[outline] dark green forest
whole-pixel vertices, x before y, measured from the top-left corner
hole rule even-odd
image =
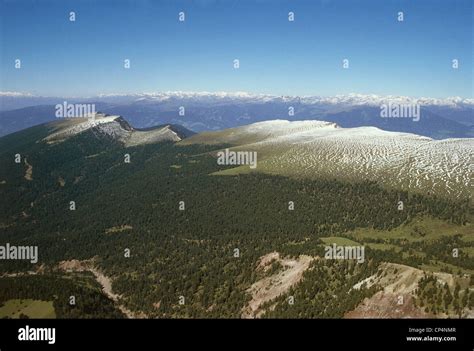
[[[101,292],[101,288],[92,276],[76,275],[73,277],[66,278],[59,275],[47,274],[48,275],[34,276],[10,277],[0,279],[0,305],[4,302],[10,299],[29,299],[49,301],[53,301],[53,305],[56,313],[56,318],[124,318],[123,314],[114,306],[113,302],[109,299]],[[72,305],[71,295],[75,298]]]
[[[466,224],[473,214],[469,199],[456,201],[432,196],[386,189],[373,182],[347,183],[332,179],[299,180],[255,173],[235,176],[216,176],[211,174],[223,168],[215,162],[213,151],[227,146],[181,145],[166,143],[127,148],[106,138],[98,138],[88,131],[57,144],[36,143],[50,131],[42,125],[0,139],[0,187],[0,244],[39,245],[39,264],[53,267],[62,260],[95,258],[100,269],[114,279],[113,290],[123,296],[123,303],[132,310],[142,311],[151,317],[239,317],[242,307],[249,299],[246,289],[256,280],[255,266],[261,256],[273,251],[289,256],[322,255],[321,237],[338,236],[357,228],[393,229],[419,216],[438,218],[460,226]],[[395,252],[366,249],[369,264],[335,263],[318,263],[306,273],[301,284],[289,292],[297,298],[293,306],[281,303],[267,317],[340,317],[373,291],[363,290],[346,295],[350,285],[372,274],[383,260],[419,266],[432,257],[450,263],[450,258],[435,245],[450,245],[452,238],[440,244],[414,244],[413,249],[427,251],[429,258],[404,257]],[[80,290],[86,299],[80,314],[69,310],[59,301],[72,287],[67,279],[37,275],[29,278],[1,278],[1,299],[20,297],[49,298],[59,295],[54,301],[61,317],[92,317],[89,307],[104,303],[97,313],[105,317],[119,316],[105,297],[90,290]],[[29,262],[2,261],[1,272],[27,271],[35,268]],[[32,181],[24,179],[26,165],[13,162],[17,152],[33,166]],[[465,258],[452,263],[473,270],[473,259]],[[399,200],[404,202],[403,212],[396,209]],[[124,154],[130,154],[131,163],[124,163]],[[288,201],[294,201],[295,210],[288,210]],[[76,209],[70,211],[70,201],[75,201]],[[239,258],[232,255],[237,247],[240,252]],[[185,298],[185,304],[178,304],[180,296]],[[180,210],[180,201],[184,201],[184,210]],[[126,257],[125,249],[130,249],[130,257]],[[332,291],[337,297],[327,299]],[[118,231],[110,228],[127,228]]]

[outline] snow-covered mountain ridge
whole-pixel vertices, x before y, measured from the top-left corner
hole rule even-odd
[[[391,95],[361,94],[354,93],[329,96],[308,95],[300,96],[294,96],[288,95],[282,96],[267,94],[257,94],[245,92],[198,92],[176,91],[170,91],[166,92],[118,93],[99,94],[95,96],[83,97],[73,97],[74,99],[79,100],[123,99],[129,101],[152,101],[157,102],[175,99],[213,100],[220,101],[227,101],[258,102],[262,103],[269,102],[297,102],[305,104],[322,104],[356,106],[364,105],[373,106],[378,106],[385,103],[418,104],[425,106],[448,106],[452,107],[459,106],[474,107],[474,98],[468,98],[456,97],[438,98],[422,97],[418,98],[412,97]],[[25,97],[41,97],[29,93],[13,92],[0,92],[0,97],[14,97],[18,98]]]
[[[168,125],[153,129],[147,130],[139,130],[134,128],[124,119],[120,116],[116,115],[109,115],[98,113],[90,118],[72,118],[61,121],[50,123],[55,130],[43,140],[49,143],[55,143],[63,141],[73,136],[89,130],[98,136],[107,136],[124,144],[126,147],[166,141],[172,141],[174,142],[182,140],[181,136]]]
[[[164,101],[172,99],[199,99],[228,100],[248,102],[297,102],[305,104],[325,104],[355,106],[363,105],[376,106],[389,103],[410,104],[419,104],[425,106],[448,106],[452,107],[457,106],[474,106],[474,99],[457,97],[450,97],[441,99],[425,97],[417,98],[402,96],[396,96],[392,95],[384,96],[372,94],[353,94],[329,96],[281,96],[265,94],[255,94],[244,92],[191,92],[175,91],[173,92],[160,92],[129,94],[102,94],[98,95],[99,98],[116,97],[128,97],[133,98],[137,101]]]
[[[467,197],[472,196],[471,180],[472,176],[472,162],[474,158],[474,138],[453,138],[438,140],[410,133],[384,131],[375,127],[343,128],[334,123],[319,121],[296,121],[274,120],[261,122],[222,131],[201,133],[188,139],[183,143],[228,144],[234,145],[234,150],[256,151],[258,155],[258,165],[256,171],[295,177],[328,177],[332,179],[348,179],[352,181],[372,180],[399,189],[432,193],[457,197]],[[247,172],[249,167],[241,167],[231,172]]]

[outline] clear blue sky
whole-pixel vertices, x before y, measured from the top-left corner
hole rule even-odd
[[[108,1],[76,0],[62,1],[0,0],[0,91],[20,91],[42,95],[89,96],[101,93],[117,93],[178,90],[191,91],[243,91],[284,95],[328,95],[354,93],[394,94],[398,95],[440,97],[454,96],[473,97],[473,0],[226,0]],[[451,62],[456,57],[461,65],[458,70],[451,69]],[[123,69],[123,59],[131,59],[131,70]],[[397,22],[397,11],[404,11],[404,23]],[[178,22],[179,11],[186,12],[186,22]],[[22,60],[21,70],[13,68],[16,57]],[[76,22],[69,22],[69,11],[76,11]],[[288,22],[288,11],[295,11],[295,22]],[[350,69],[342,69],[343,58],[349,59]],[[233,69],[233,61],[240,59],[240,70]]]

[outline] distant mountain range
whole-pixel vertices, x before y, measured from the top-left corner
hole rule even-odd
[[[465,99],[457,97],[442,99],[352,94],[329,97],[313,96],[277,96],[261,94],[238,93],[176,92],[125,94],[104,94],[93,97],[83,98],[44,97],[28,94],[2,92],[0,96],[0,136],[55,119],[55,105],[66,101],[70,103],[95,103],[97,111],[123,116],[138,128],[147,128],[159,124],[173,124],[180,125],[197,132],[211,130],[218,130],[272,119],[303,120],[322,120],[334,122],[343,127],[372,126],[392,131],[415,133],[437,139],[474,137],[474,99]],[[415,122],[412,118],[380,118],[381,106],[385,104],[420,105],[420,120]]]

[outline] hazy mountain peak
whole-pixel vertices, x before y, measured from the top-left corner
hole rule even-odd
[[[18,92],[4,91],[5,92],[0,91],[0,97],[31,97],[35,96],[29,93]]]
[[[340,94],[331,96],[313,95],[279,95],[260,93],[253,93],[242,91],[229,92],[221,91],[214,92],[202,91],[165,91],[163,92],[118,93],[100,93],[95,96],[83,97],[82,99],[102,100],[113,99],[125,99],[128,101],[165,101],[175,99],[220,100],[240,101],[269,102],[283,101],[292,102],[301,101],[302,103],[315,104],[336,104],[359,105],[379,105],[385,103],[416,103],[426,106],[474,106],[474,98],[464,98],[457,96],[442,98],[420,97],[415,97],[392,95],[362,94],[358,93]],[[0,92],[0,97],[9,98],[40,98],[42,97],[28,93],[18,92]],[[81,99],[78,96],[74,99]],[[41,98],[49,98],[45,96]]]
[[[425,106],[474,106],[474,99],[458,97],[436,98],[422,97],[418,98],[414,97],[390,95],[362,94],[357,93],[341,94],[330,96],[308,95],[299,96],[263,94],[257,94],[246,92],[198,92],[176,91],[168,91],[166,92],[155,92],[128,94],[99,94],[98,98],[128,98],[137,101],[165,101],[175,99],[179,99],[224,100],[249,102],[298,102],[310,104],[350,105],[354,106],[363,105],[378,106],[382,104],[390,103],[419,104]]]

